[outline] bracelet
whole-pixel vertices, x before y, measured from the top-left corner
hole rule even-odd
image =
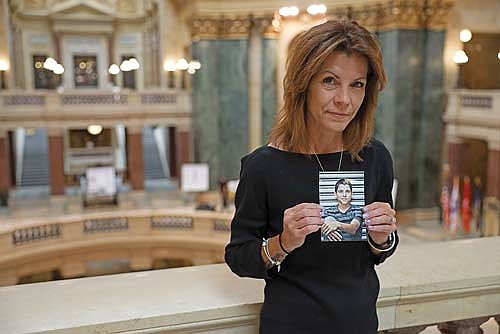
[[[285,254],[289,255],[290,253],[287,251],[286,250],[283,246],[281,239],[282,232],[281,234],[280,232],[278,239],[279,239],[279,243],[280,247]]]
[[[387,242],[381,245],[374,242],[369,234],[367,240],[370,246],[376,250],[380,252],[387,252],[393,249],[396,243],[395,240],[395,232],[392,232],[389,236],[389,238]],[[388,244],[388,246],[384,245]]]
[[[267,258],[272,265],[277,267],[278,273],[280,270],[280,268],[281,262],[276,260],[272,258],[269,252],[268,245],[268,243],[269,239],[267,239],[263,238],[262,246],[264,250],[264,252]]]

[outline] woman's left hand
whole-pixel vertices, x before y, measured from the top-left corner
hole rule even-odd
[[[373,202],[363,208],[363,217],[366,223],[368,232],[372,240],[378,244],[382,244],[386,242],[392,232],[396,231],[396,212],[388,203],[380,202]]]

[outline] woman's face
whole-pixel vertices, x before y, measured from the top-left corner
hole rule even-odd
[[[352,196],[352,192],[350,186],[345,184],[340,184],[337,190],[336,195],[338,202],[343,205],[347,205],[351,202]]]
[[[314,75],[309,86],[307,94],[308,121],[311,129],[324,130],[338,132],[342,132],[348,125],[355,116],[365,97],[365,88],[367,81],[368,62],[365,57],[355,54],[349,56],[342,52],[333,52],[322,65],[318,73]]]

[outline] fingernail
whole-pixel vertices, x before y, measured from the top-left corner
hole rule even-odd
[[[363,213],[363,218],[365,219],[369,218],[369,215],[365,213],[364,215]]]
[[[368,218],[366,221],[367,226],[368,224],[369,226],[371,222]]]

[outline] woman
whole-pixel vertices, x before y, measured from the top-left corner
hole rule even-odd
[[[355,22],[329,21],[297,35],[290,44],[284,87],[284,105],[278,115],[270,136],[270,144],[260,148],[243,158],[239,185],[236,196],[236,210],[231,227],[231,240],[226,249],[225,259],[231,270],[240,276],[266,279],[265,296],[260,319],[260,333],[341,333],[372,334],[377,332],[376,302],[379,290],[379,283],[374,267],[394,252],[397,242],[395,212],[392,208],[391,191],[393,179],[392,159],[383,144],[372,138],[378,91],[382,89],[386,81],[380,48],[373,35]],[[318,185],[321,170],[364,171],[366,205],[363,209],[364,216],[370,241],[320,242],[321,214]]]

